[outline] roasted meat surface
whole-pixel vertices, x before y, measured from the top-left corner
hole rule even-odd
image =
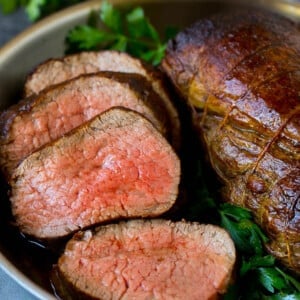
[[[166,56],[162,66],[175,85],[195,111],[195,122],[207,151],[212,166],[224,184],[223,194],[226,201],[251,209],[257,222],[266,232],[270,240],[267,246],[268,250],[287,266],[300,274],[300,97],[300,31],[298,26],[289,20],[269,12],[257,11],[237,11],[201,20],[181,32],[169,43]]]

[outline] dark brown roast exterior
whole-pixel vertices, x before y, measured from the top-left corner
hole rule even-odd
[[[195,109],[195,122],[201,132],[201,136],[208,151],[211,164],[224,183],[224,198],[232,203],[251,209],[257,221],[267,233],[270,239],[267,246],[269,251],[295,272],[300,273],[300,90],[300,36],[299,27],[283,17],[262,11],[240,11],[225,15],[218,15],[208,19],[201,20],[180,33],[168,46],[166,57],[162,66],[177,88]]]

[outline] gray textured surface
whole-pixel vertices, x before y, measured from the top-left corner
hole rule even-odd
[[[4,15],[0,13],[0,47],[4,45],[4,44],[23,30],[30,25],[30,23],[27,18],[25,14],[22,10],[20,10],[10,15],[4,16]]]
[[[0,299],[7,300],[35,300],[38,299],[25,290],[7,275],[0,268]]]
[[[7,42],[13,38],[19,33],[29,26],[30,24],[24,12],[20,10],[11,15],[5,16],[0,13],[0,48]],[[4,272],[0,268],[0,299],[7,300],[36,300],[37,298],[33,296],[21,287]]]

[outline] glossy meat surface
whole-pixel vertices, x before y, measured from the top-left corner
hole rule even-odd
[[[289,267],[300,274],[300,90],[300,32],[297,26],[285,18],[263,11],[255,11],[249,12],[241,11],[226,15],[217,15],[209,19],[201,20],[180,33],[169,45],[163,67],[177,88],[195,109],[195,121],[208,152],[212,166],[224,183],[224,200],[252,209],[257,221],[267,233],[270,239],[267,249]]]

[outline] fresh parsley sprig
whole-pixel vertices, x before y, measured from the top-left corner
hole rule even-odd
[[[250,210],[227,203],[219,201],[219,194],[216,190],[217,183],[212,181],[214,174],[207,175],[209,171],[204,165],[203,161],[198,158],[201,148],[200,146],[194,157],[191,158],[192,171],[189,169],[192,181],[187,182],[191,191],[191,203],[185,212],[185,218],[189,220],[203,222],[214,222],[228,231],[234,241],[237,252],[236,274],[234,283],[229,287],[228,292],[224,296],[224,300],[234,300],[238,299],[243,300],[293,300],[300,299],[300,282],[281,267],[276,260],[274,256],[268,254],[265,249],[265,245],[269,240],[263,231],[256,223]]]
[[[166,47],[166,41],[170,38],[170,34],[166,34],[165,40],[161,40],[160,35],[145,15],[144,10],[140,7],[136,7],[128,11],[115,8],[113,5],[106,1],[104,1],[101,6],[98,16],[103,26],[99,26],[93,15],[87,25],[81,25],[76,27],[70,31],[66,39],[67,47],[67,53],[71,53],[88,50],[111,49],[121,51],[125,51],[134,56],[149,62],[154,65],[158,65],[164,56]],[[173,30],[172,34],[176,34]]]
[[[219,211],[221,218],[221,225],[229,231],[233,239],[238,250],[239,250],[250,255],[261,255],[264,251],[263,245],[267,242],[267,238],[260,228],[260,227],[255,224],[252,219],[252,215],[250,211],[246,209],[226,203],[219,206]]]
[[[76,4],[80,2],[84,2],[84,0],[63,0],[65,1],[57,0],[0,0],[0,6],[1,10],[4,14],[8,14],[16,11],[19,7],[24,7],[29,19],[32,21],[35,21],[45,16],[71,5]]]
[[[91,18],[88,24],[79,26],[70,31],[66,39],[67,48],[66,53],[73,53],[88,50],[111,49],[127,52],[132,55],[149,62],[157,66],[165,55],[166,45],[167,40],[175,35],[177,31],[173,28],[166,28],[165,36],[162,41],[157,31],[145,15],[144,10],[140,7],[135,7],[129,11],[118,9],[107,1],[103,1],[100,11],[97,15],[97,17],[103,26],[98,27],[99,23],[95,19],[95,15]],[[19,8],[23,7],[31,21],[36,21],[52,13],[69,6],[81,2],[85,0],[66,0],[62,1],[58,0],[0,0],[0,7],[2,12],[6,14],[12,13]]]
[[[221,204],[218,209],[221,219],[221,226],[227,229],[235,243],[239,256],[238,271],[239,275],[234,287],[231,288],[225,299],[248,299],[268,299],[272,300],[281,299],[300,299],[300,284],[295,278],[291,276],[279,267],[274,257],[265,253],[264,245],[268,240],[262,230],[258,227],[254,221],[251,213],[246,209],[229,204]]]

